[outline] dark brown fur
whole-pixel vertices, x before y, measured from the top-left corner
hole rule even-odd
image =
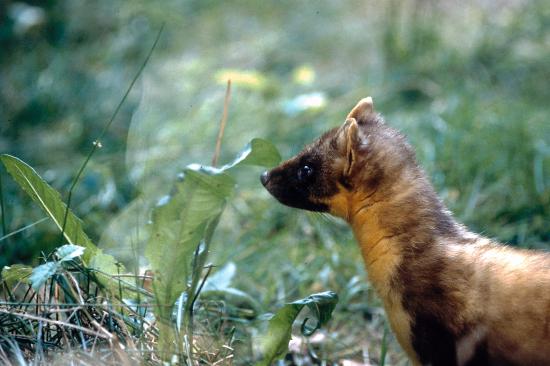
[[[472,233],[456,222],[440,200],[416,160],[413,149],[399,132],[386,125],[381,117],[372,111],[372,100],[367,98],[360,101],[350,113],[344,125],[328,132],[296,156],[262,176],[262,183],[282,203],[297,208],[328,212],[349,222],[361,249],[371,281],[382,299],[393,330],[414,364],[451,365],[550,365],[550,256],[546,253],[512,249]]]

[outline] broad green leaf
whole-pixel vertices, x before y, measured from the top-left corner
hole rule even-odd
[[[151,204],[146,196],[140,196],[129,203],[112,219],[111,219],[103,232],[97,245],[103,250],[113,256],[119,261],[124,263],[128,263],[134,266],[140,266],[135,260],[139,261],[138,257],[142,257],[149,234],[150,225],[145,225],[150,219]]]
[[[29,278],[32,272],[32,268],[21,264],[16,264],[4,267],[1,272],[2,278],[7,284],[9,288],[13,288],[18,282],[26,283],[30,283]]]
[[[90,261],[89,266],[92,268],[97,269],[107,274],[116,274],[119,272],[124,272],[124,268],[120,264],[113,256],[103,253],[102,249],[97,249],[97,250],[94,256]]]
[[[160,333],[159,344],[160,352],[163,358],[172,354],[174,345],[174,331],[171,322],[173,304],[184,291],[188,299],[194,298],[200,277],[207,258],[211,239],[229,196],[233,193],[236,181],[224,172],[238,165],[258,165],[267,166],[276,165],[280,160],[280,156],[272,144],[265,140],[255,139],[245,148],[233,162],[221,168],[217,168],[192,164],[185,169],[183,180],[177,183],[171,196],[161,199],[158,206],[153,210],[149,241],[146,246],[145,254],[155,274],[153,284]],[[184,323],[189,324],[189,319],[185,318],[190,312],[192,301],[186,301],[184,309]]]
[[[211,174],[201,168],[196,170],[186,169],[184,180],[176,184],[175,193],[171,197],[163,199],[160,205],[153,210],[151,235],[145,253],[155,274],[155,291],[158,296],[157,300],[165,304],[173,304],[181,293],[186,287],[189,277],[192,256],[199,243],[204,237],[208,223],[220,214],[226,199],[232,192],[234,184],[233,179],[224,173]]]
[[[58,262],[62,262],[71,260],[78,257],[82,256],[85,250],[85,248],[77,245],[70,244],[66,244],[58,248],[57,249],[55,253],[58,259]]]
[[[42,179],[34,169],[19,159],[3,153],[0,158],[7,170],[13,178],[19,185],[48,215],[59,229],[62,230],[63,223],[66,207],[58,192]],[[97,249],[89,238],[82,229],[81,221],[69,210],[67,221],[64,232],[65,239],[71,244],[80,245],[88,249],[83,258],[86,262],[91,258]]]
[[[30,276],[30,281],[33,288],[36,291],[52,276],[55,274],[59,266],[58,262],[48,262],[36,267],[32,270],[32,274]]]
[[[63,222],[67,206],[62,200],[60,194],[45,181],[44,181],[34,169],[19,159],[10,155],[2,154],[0,159],[9,173],[19,185],[31,198],[35,202],[42,208],[60,230],[63,228]],[[63,234],[69,244],[82,246],[86,249],[83,254],[82,259],[85,263],[89,264],[95,255],[107,256],[100,252],[83,230],[80,219],[69,209],[65,229]],[[108,273],[108,268],[94,267],[103,271]],[[103,263],[106,261],[104,257],[101,261],[94,261],[97,263]]]
[[[257,366],[269,366],[276,360],[284,356],[288,350],[288,344],[291,338],[292,324],[305,305],[310,309],[317,320],[316,325],[312,328],[306,327],[307,318],[302,325],[302,332],[308,336],[325,324],[330,318],[338,300],[337,294],[328,290],[327,292],[311,295],[303,299],[285,305],[270,319],[267,332],[261,342],[261,348],[263,357],[262,361],[257,364]]]
[[[265,167],[270,168],[279,164],[281,160],[281,156],[275,146],[270,142],[266,140],[258,138],[251,140],[239,154],[233,162],[221,168],[223,171],[239,165],[248,165]]]
[[[178,182],[171,197],[164,198],[159,205],[153,210],[151,234],[145,252],[151,267],[155,274],[153,286],[157,306],[156,311],[161,324],[160,328],[161,332],[159,346],[163,355],[170,354],[173,340],[173,330],[170,324],[173,305],[182,292],[186,290],[190,282],[192,289],[198,278],[192,275],[193,269],[192,263],[193,255],[201,240],[207,247],[224,207],[227,198],[232,194],[235,184],[233,178],[222,172],[213,172],[209,169],[198,166],[192,166],[185,169],[183,181]],[[194,267],[201,271],[207,254],[207,250],[198,257]]]

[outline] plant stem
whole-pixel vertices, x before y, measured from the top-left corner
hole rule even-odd
[[[388,346],[387,342],[388,332],[388,327],[386,323],[384,321],[384,330],[381,347],[380,354],[380,366],[384,366],[385,365],[387,352]]]
[[[229,78],[227,81],[227,86],[225,95],[224,102],[222,117],[220,121],[220,127],[216,142],[215,152],[212,161],[212,166],[216,167],[221,149],[221,144],[224,133],[225,128],[228,115],[228,109],[230,100],[231,92],[231,81]]]
[[[2,180],[2,176],[0,173],[0,210],[2,225],[2,234],[5,238],[7,229],[6,230],[5,213],[4,202],[3,193]]]
[[[163,23],[158,32],[154,42],[149,51],[122,98],[118,104],[114,112],[109,120],[102,130],[97,139],[94,140],[92,147],[72,182],[68,194],[67,202],[61,233],[61,240],[63,240],[64,231],[65,231],[68,214],[70,208],[73,191],[81,176],[88,163],[98,147],[102,147],[100,142],[115,119],[122,106],[126,100],[135,83],[142,73],[156,47],[164,28],[164,24]]]

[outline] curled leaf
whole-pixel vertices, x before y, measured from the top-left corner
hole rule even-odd
[[[307,306],[312,312],[317,321],[314,327],[310,327],[306,326],[307,318],[302,324],[301,328],[304,335],[308,336],[312,335],[315,331],[328,322],[338,301],[338,295],[331,291],[314,294],[305,298],[285,305],[270,319],[267,333],[263,338],[261,342],[261,348],[263,357],[262,361],[257,364],[257,366],[266,366],[270,365],[276,360],[283,357],[288,350],[288,344],[291,338],[292,325],[303,307]]]

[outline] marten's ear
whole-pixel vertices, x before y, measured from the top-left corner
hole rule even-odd
[[[360,100],[347,116],[348,120],[350,118],[354,118],[358,121],[360,122],[369,114],[373,113],[374,110],[372,97],[369,96]]]
[[[348,118],[342,126],[338,129],[336,139],[337,144],[342,154],[345,158],[344,176],[348,176],[350,175],[356,160],[356,151],[359,141],[359,127],[356,118]]]

